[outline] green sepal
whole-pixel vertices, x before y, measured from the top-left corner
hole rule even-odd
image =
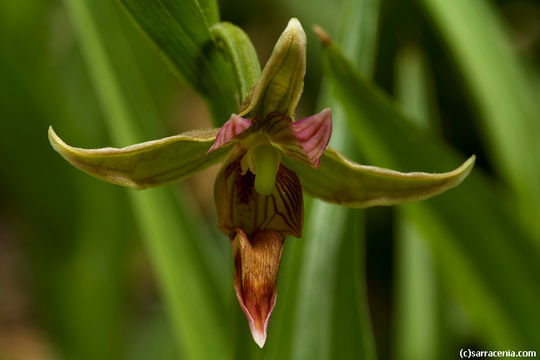
[[[357,164],[347,159],[334,149],[327,148],[322,157],[318,169],[316,170],[302,163],[285,158],[282,160],[286,166],[296,172],[301,182],[303,188],[308,194],[326,201],[340,204],[351,207],[360,208],[381,205],[396,205],[428,198],[441,193],[458,185],[465,179],[474,166],[475,156],[473,155],[459,167],[452,171],[443,173],[430,173],[418,172],[404,173],[376,167]]]
[[[272,111],[278,111],[292,120],[303,90],[306,67],[306,35],[300,23],[296,18],[292,18],[278,40],[271,55],[264,68],[259,82],[252,88],[242,105],[239,115],[246,118],[260,116],[264,117]]]
[[[178,135],[121,148],[82,149],[69,146],[60,139],[51,127],[48,128],[49,140],[53,148],[69,162],[74,166],[90,175],[114,184],[140,189],[161,185],[185,179],[202,170],[222,160],[230,149],[230,145],[216,150],[206,155],[216,136],[218,129],[199,130],[187,132]]]
[[[224,52],[231,64],[236,78],[240,101],[246,97],[249,91],[257,82],[261,75],[261,69],[256,52],[247,34],[240,28],[228,22],[221,22],[214,25],[209,30],[223,52]]]

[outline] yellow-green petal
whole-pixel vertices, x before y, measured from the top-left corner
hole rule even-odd
[[[441,193],[458,185],[465,179],[474,166],[475,156],[473,155],[459,167],[454,170],[443,173],[432,173],[418,172],[404,173],[376,167],[357,164],[347,159],[335,150],[328,148],[321,158],[320,164],[317,170],[298,162],[283,158],[283,162],[291,169],[297,173],[303,188],[308,194],[326,201],[359,208],[381,205],[396,205],[428,198]]]
[[[133,145],[123,148],[82,149],[69,146],[61,140],[50,126],[49,128],[49,140],[53,148],[63,157],[74,166],[92,176],[111,183],[141,189],[185,179],[215,163],[223,159],[230,149],[230,145],[216,150],[207,155],[206,153],[213,143],[217,133],[218,129],[214,129],[191,131],[174,136]]]
[[[306,35],[298,19],[292,18],[278,40],[271,55],[264,68],[259,82],[253,87],[243,103],[239,115],[248,118],[260,115],[264,117],[272,111],[278,111],[292,120],[303,90],[306,67]]]

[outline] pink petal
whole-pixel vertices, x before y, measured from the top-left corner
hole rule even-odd
[[[238,135],[245,130],[251,126],[252,122],[248,119],[246,119],[235,114],[232,114],[229,120],[222,126],[218,132],[214,143],[212,147],[208,150],[207,154],[214,150],[227,144],[231,141]]]
[[[305,152],[317,169],[318,167],[320,159],[330,140],[332,129],[332,119],[331,110],[328,108],[315,115],[303,119],[292,124],[293,133],[300,143]]]

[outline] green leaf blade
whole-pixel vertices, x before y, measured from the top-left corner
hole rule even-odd
[[[395,294],[393,304],[394,333],[393,352],[396,359],[406,360],[411,359],[425,360],[444,357],[444,347],[448,348],[451,341],[447,336],[443,336],[441,317],[443,311],[440,281],[440,268],[436,267],[433,260],[433,249],[429,247],[429,236],[421,231],[418,224],[411,220],[408,211],[409,207],[404,206],[397,209],[395,243],[396,252],[395,261]],[[413,45],[408,45],[399,50],[395,63],[396,77],[396,95],[404,109],[419,126],[432,129],[435,122],[430,118],[436,107],[428,63],[421,49]]]
[[[294,259],[298,275],[298,284],[294,291],[293,303],[292,324],[283,329],[290,337],[291,350],[285,353],[280,357],[296,359],[346,359],[351,358],[376,359],[375,347],[367,301],[364,249],[364,212],[350,209],[313,199],[306,211],[307,215],[304,233],[305,240],[298,245],[302,251]],[[380,0],[351,0],[344,2],[339,12],[337,28],[341,35],[340,42],[346,45],[348,53],[367,77],[372,74],[375,61],[376,43],[378,32],[378,17]],[[336,98],[336,94],[328,89],[328,84],[323,83],[323,91],[318,108],[331,107],[333,116],[332,135],[329,144],[348,155],[355,151],[353,142],[345,125],[344,113]],[[318,2],[316,7],[312,2],[304,2],[295,3],[319,9],[327,5],[327,2]],[[314,21],[321,21],[325,18],[321,16]]]
[[[477,301],[467,303],[469,312],[479,327],[491,330],[484,333],[490,342],[501,345],[510,343],[531,345],[538,344],[538,339],[534,332],[534,324],[540,322],[540,313],[535,303],[540,303],[540,290],[537,285],[540,280],[539,250],[530,234],[508,210],[508,205],[485,178],[475,171],[464,185],[447,194],[411,206],[419,211],[412,212],[416,223],[436,234],[442,245],[455,248],[456,258],[466,263],[472,277],[478,280],[478,285],[485,289],[485,299],[490,301],[500,316],[489,316]],[[368,159],[384,166],[406,168],[437,168],[456,165],[460,156],[449,147],[415,126],[378,90],[361,78],[332,43],[325,48],[325,69],[347,112],[350,129],[356,137],[358,145]],[[452,234],[451,238],[443,236],[446,231]],[[505,269],[503,279],[500,274],[499,269]]]
[[[220,286],[211,281],[217,279],[224,281],[223,272],[214,278],[204,264],[212,261],[212,253],[216,250],[205,228],[198,227],[196,221],[188,221],[187,215],[189,211],[186,204],[190,196],[184,196],[181,203],[175,200],[179,197],[173,195],[167,187],[140,192],[128,191],[152,265],[156,269],[157,279],[169,317],[176,345],[182,357],[193,359],[219,358],[228,359],[232,357],[232,349],[226,333],[227,326],[223,299],[216,295]],[[114,47],[97,26],[99,15],[93,6],[94,2],[79,0],[65,0],[74,24],[95,90],[104,112],[106,124],[115,143],[133,143],[142,137],[132,122],[135,117],[127,104],[129,96],[123,90],[117,74],[113,69],[114,60],[128,62],[134,60],[124,53],[114,53],[112,57],[107,50],[114,51]]]
[[[208,26],[212,26],[220,21],[220,15],[219,8],[217,0],[197,0],[198,3],[205,17]]]
[[[224,56],[218,51],[208,28],[208,23],[198,3],[193,0],[174,1],[170,0],[149,1],[135,0],[120,0],[122,4],[135,22],[156,46],[178,75],[184,79],[188,85],[202,96],[208,104],[217,125],[221,125],[236,109],[236,101],[234,97],[234,92],[232,71]]]
[[[492,3],[482,0],[476,1],[458,0],[454,1],[434,0],[422,0],[423,4],[441,33],[463,74],[476,106],[480,111],[483,129],[482,135],[489,149],[488,156],[492,157],[492,163],[513,189],[518,196],[522,206],[521,215],[527,218],[531,227],[540,235],[540,227],[534,214],[538,214],[540,209],[540,143],[537,138],[540,131],[540,108],[538,104],[538,95],[530,76],[513,49],[509,37],[505,32],[504,24],[498,19]]]

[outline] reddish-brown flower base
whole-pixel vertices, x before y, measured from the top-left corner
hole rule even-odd
[[[268,323],[275,304],[277,295],[276,286],[276,280],[284,241],[284,237],[281,233],[270,230],[255,231],[250,240],[241,229],[236,229],[236,234],[231,242],[235,264],[234,287],[240,304],[247,317],[252,335],[256,343],[262,348],[266,340]]]

